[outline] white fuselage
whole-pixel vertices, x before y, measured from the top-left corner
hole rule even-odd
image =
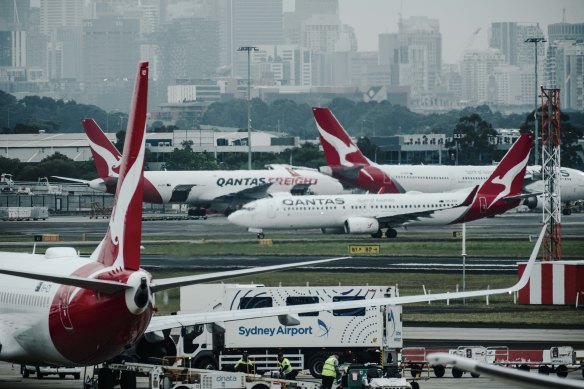
[[[185,185],[192,186],[186,202],[192,204],[211,202],[221,196],[234,195],[242,191],[266,184],[271,184],[267,190],[268,193],[290,192],[296,186],[307,186],[314,194],[337,194],[343,190],[342,185],[337,180],[316,171],[304,170],[294,170],[293,174],[287,169],[275,169],[273,170],[199,171],[155,171],[145,172],[145,178],[151,182],[159,192],[165,202],[170,201],[173,189],[178,185]]]
[[[71,363],[58,352],[53,343],[49,330],[49,314],[58,289],[60,285],[55,283],[5,275],[0,274],[0,345],[0,360],[12,361],[43,362],[50,361],[54,364],[59,363],[66,366]],[[0,266],[5,269],[12,269],[26,272],[68,276],[91,261],[75,256],[48,258],[44,255],[2,252],[0,256]]]
[[[429,216],[410,221],[404,224],[439,225],[451,223],[463,215],[467,208],[464,206],[458,207],[471,192],[466,190],[460,192],[425,194],[420,193],[410,194],[358,194],[327,196],[283,196],[258,200],[247,204],[241,210],[237,211],[229,216],[229,221],[239,225],[254,229],[276,229],[343,228],[347,220],[351,218],[367,218],[373,220],[420,212],[437,210]]]
[[[380,169],[392,178],[406,191],[418,191],[426,193],[435,193],[462,189],[482,184],[492,173],[496,166],[476,166],[418,165],[377,165]],[[560,173],[561,202],[570,202],[584,199],[584,172],[569,168],[561,168]],[[543,188],[543,181],[539,180],[525,186],[527,192],[541,192]],[[539,175],[541,171],[541,166],[528,166],[526,172],[526,178]]]

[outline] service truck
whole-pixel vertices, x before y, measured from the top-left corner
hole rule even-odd
[[[190,366],[207,369],[232,367],[243,351],[247,351],[258,369],[265,370],[276,368],[276,354],[281,351],[288,356],[295,369],[308,369],[314,377],[319,378],[325,360],[333,353],[339,354],[340,362],[377,363],[386,366],[396,366],[398,353],[402,346],[402,323],[400,306],[382,306],[376,307],[303,313],[298,316],[301,324],[293,326],[282,325],[277,317],[271,317],[184,327],[173,337],[177,345],[178,357],[189,358]],[[397,296],[396,288],[391,286],[323,286],[267,287],[258,285],[206,284],[182,287],[180,293],[180,313],[200,312],[210,310],[232,310],[367,299]]]

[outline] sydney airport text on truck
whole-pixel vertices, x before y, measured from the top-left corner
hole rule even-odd
[[[313,376],[319,377],[325,360],[333,352],[339,354],[341,362],[378,363],[382,360],[384,365],[396,364],[399,351],[402,347],[402,335],[401,306],[384,306],[380,307],[349,309],[299,314],[300,325],[286,326],[280,323],[277,317],[272,317],[185,327],[172,336],[177,344],[178,357],[189,358],[191,367],[206,368],[227,368],[238,360],[242,352],[247,351],[259,370],[275,367],[275,361],[266,359],[266,355],[282,352],[288,356],[295,369],[309,369]],[[396,296],[396,287],[384,286],[322,286],[268,287],[253,285],[208,284],[182,287],[180,295],[180,313],[199,312],[205,310],[228,310],[247,309],[327,302],[367,299]]]

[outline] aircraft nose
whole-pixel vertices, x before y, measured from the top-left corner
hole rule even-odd
[[[242,217],[242,212],[240,211],[236,211],[232,213],[227,217],[229,222],[230,222],[237,225],[242,225],[241,223],[243,218]]]

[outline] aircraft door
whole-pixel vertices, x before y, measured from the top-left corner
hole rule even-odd
[[[479,199],[479,205],[480,213],[483,214],[487,212],[487,203],[486,198],[481,196]]]

